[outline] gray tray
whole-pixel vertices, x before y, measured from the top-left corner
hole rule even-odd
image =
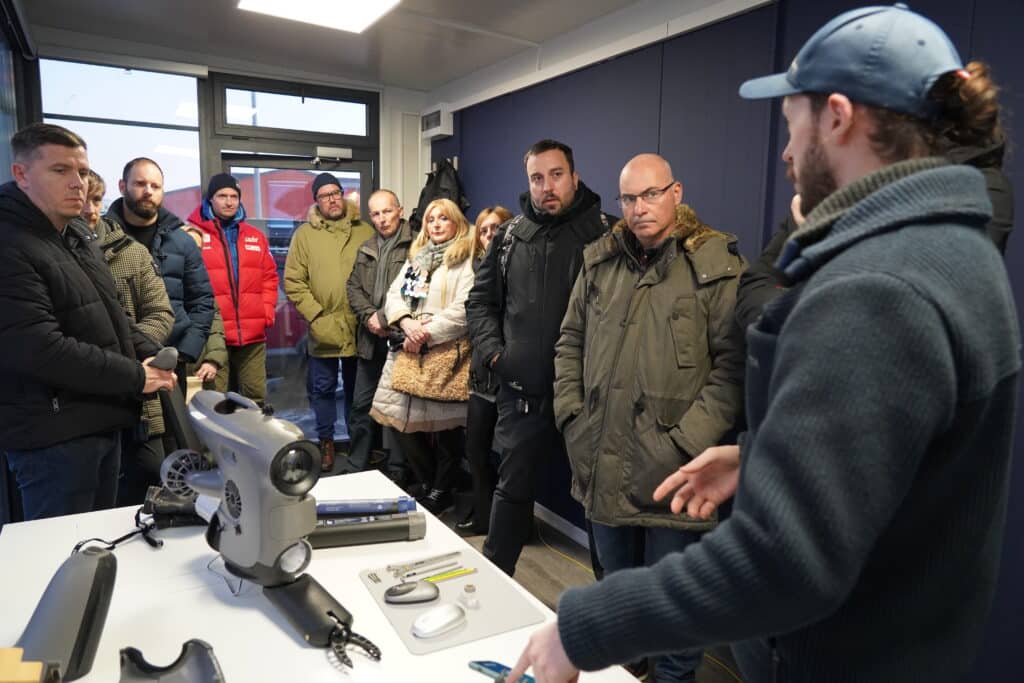
[[[391,586],[401,581],[384,568],[365,570],[359,574],[361,580],[381,609],[409,651],[415,655],[427,654],[440,650],[542,622],[544,615],[512,586],[504,575],[490,563],[480,558],[476,562],[464,561],[463,566],[477,568],[476,573],[436,583],[440,593],[439,598],[430,602],[408,605],[392,604],[384,602],[384,593]],[[438,605],[449,602],[458,604],[466,610],[466,621],[455,630],[430,639],[422,639],[412,635],[411,626],[418,616]],[[478,605],[475,609],[466,608],[458,599],[467,584],[473,584],[476,588],[475,594]],[[380,584],[373,582],[368,576],[374,572],[381,580]],[[466,553],[468,561],[473,553]]]

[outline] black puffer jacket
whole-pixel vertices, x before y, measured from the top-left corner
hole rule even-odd
[[[180,228],[183,223],[178,217],[161,207],[157,219],[157,230],[150,251],[164,281],[175,317],[173,327],[166,344],[177,348],[182,360],[192,362],[199,358],[208,337],[215,310],[215,303],[212,289],[201,252],[192,237]],[[104,218],[125,228],[126,224],[123,212],[123,199],[117,199],[111,206]]]
[[[129,321],[121,308],[112,276],[86,230],[70,225],[63,236],[13,182],[0,186],[0,240],[5,248],[0,264],[0,414],[0,445],[15,450],[43,448],[83,436],[110,432],[133,425],[139,420],[140,396],[146,379],[142,365],[136,361]]]
[[[987,193],[993,207],[992,219],[985,226],[986,232],[1001,253],[1005,253],[1008,240],[1013,227],[1014,213],[1014,199],[1013,188],[1008,178],[1003,171],[1003,161],[1005,150],[1005,142],[999,142],[986,147],[973,146],[957,147],[948,151],[946,156],[956,163],[972,166],[981,171],[985,179]]]
[[[583,247],[607,231],[618,220],[604,214],[600,207],[600,197],[580,182],[573,204],[563,213],[553,216],[537,213],[531,204],[529,192],[521,194],[520,202],[523,213],[499,227],[479,269],[466,303],[467,317],[472,342],[484,359],[490,360],[497,352],[502,354],[493,368],[500,379],[514,389],[531,396],[544,396],[552,394],[554,375],[554,348],[572,289],[581,266]],[[507,259],[507,269],[498,262]]]

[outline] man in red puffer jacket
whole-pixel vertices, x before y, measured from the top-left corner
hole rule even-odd
[[[262,404],[266,397],[266,328],[273,326],[278,295],[278,276],[266,236],[257,228],[245,221],[246,213],[241,201],[241,193],[237,180],[229,174],[218,174],[211,177],[204,200],[190,215],[188,221],[202,231],[202,254],[224,322],[226,344],[228,353],[229,388]]]

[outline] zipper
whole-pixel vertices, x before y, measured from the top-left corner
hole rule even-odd
[[[238,295],[238,286],[233,274],[229,248],[227,244],[227,236],[219,220],[215,218],[215,224],[220,230],[221,239],[220,240],[224,254],[227,273],[234,307],[237,333],[238,337],[238,345],[242,346],[242,335]],[[240,236],[240,225],[239,227],[239,238]]]
[[[51,398],[51,404],[53,413],[56,414],[60,412],[60,406],[58,397],[56,395]]]
[[[773,637],[769,639],[769,644],[771,649],[772,671],[772,683],[780,683],[781,679],[780,677],[781,673],[781,659],[776,646],[776,639]]]

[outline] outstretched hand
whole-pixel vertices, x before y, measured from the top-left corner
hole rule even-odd
[[[508,683],[518,682],[529,667],[533,666],[533,675],[537,683],[575,683],[579,678],[579,671],[568,658],[560,639],[557,621],[543,626],[532,634],[526,647],[513,668],[504,680]]]
[[[717,508],[734,494],[738,485],[740,450],[738,444],[708,448],[664,480],[655,490],[653,495],[654,501],[659,501],[674,491],[674,495],[670,503],[671,512],[678,514],[685,508],[688,515],[695,518],[708,519]]]

